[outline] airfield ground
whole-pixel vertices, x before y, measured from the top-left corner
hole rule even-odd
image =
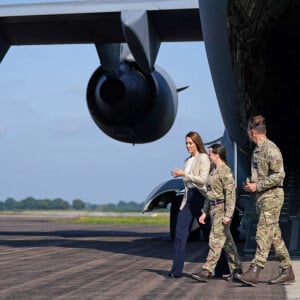
[[[184,271],[186,275],[178,279],[170,279],[165,276],[170,267],[171,263],[173,244],[169,237],[168,226],[122,225],[89,225],[63,224],[57,221],[66,216],[60,215],[41,215],[0,215],[0,299],[103,299],[245,299],[300,299],[300,286],[299,282],[288,287],[267,285],[269,278],[276,273],[278,265],[276,261],[270,260],[261,274],[259,283],[255,288],[243,286],[239,283],[227,282],[221,279],[216,279],[210,284],[197,282],[190,277],[191,273],[198,271],[207,254],[207,245],[203,242],[188,242],[187,255]],[[300,258],[293,258],[294,266],[297,278],[300,278]],[[251,257],[243,256],[244,268],[248,267]]]

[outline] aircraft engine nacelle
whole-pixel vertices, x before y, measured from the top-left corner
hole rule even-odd
[[[154,141],[162,137],[169,131],[173,124],[177,113],[178,101],[178,97],[176,88],[172,80],[167,73],[160,68],[156,67],[152,73],[148,74],[144,73],[140,70],[135,62],[124,61],[120,64],[118,69],[107,76],[101,66],[91,76],[87,89],[87,102],[89,110],[93,119],[99,128],[107,135],[119,141],[131,143],[146,143]]]

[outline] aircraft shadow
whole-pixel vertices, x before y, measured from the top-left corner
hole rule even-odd
[[[168,233],[164,232],[143,232],[129,231],[107,230],[59,230],[57,231],[0,231],[0,246],[17,248],[44,247],[57,247],[76,248],[95,249],[115,253],[120,253],[142,257],[157,257],[163,259],[172,259],[173,242],[170,238]],[[197,249],[205,248],[206,254],[207,244],[201,240],[194,242],[188,242],[187,248],[193,248]],[[36,236],[36,239],[31,238]]]

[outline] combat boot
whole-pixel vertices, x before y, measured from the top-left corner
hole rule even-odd
[[[238,268],[234,270],[229,274],[223,275],[223,278],[227,281],[235,281],[236,278],[237,280],[239,276],[243,273],[242,270],[243,269]]]
[[[258,281],[258,277],[260,272],[262,268],[257,265],[253,263],[251,263],[249,267],[248,271],[242,274],[236,274],[235,278],[244,283],[251,286],[255,286],[256,285]]]
[[[295,276],[293,271],[292,266],[290,266],[286,269],[282,269],[281,273],[276,277],[268,281],[270,282],[267,283],[272,284],[289,284],[295,282]]]
[[[201,282],[205,282],[209,283],[211,280],[212,274],[208,270],[202,269],[200,272],[192,274],[192,278]]]

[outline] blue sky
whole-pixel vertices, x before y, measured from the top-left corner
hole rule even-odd
[[[179,94],[178,114],[173,127],[162,139],[152,143],[133,146],[113,140],[100,131],[90,116],[86,103],[86,87],[91,75],[100,64],[94,45],[30,46],[17,46],[11,47],[0,65],[0,144],[1,148],[0,163],[0,200],[4,201],[8,196],[20,201],[29,196],[52,199],[59,197],[69,201],[76,199],[95,204],[116,203],[121,200],[143,202],[154,187],[161,182],[170,179],[170,170],[174,167],[182,167],[184,159],[187,155],[184,140],[185,134],[192,129],[198,131],[206,142],[221,137],[224,129],[217,103],[203,43],[199,42],[190,43],[167,43],[161,45],[156,64],[166,70],[173,79],[177,87],[189,85],[188,89]]]

